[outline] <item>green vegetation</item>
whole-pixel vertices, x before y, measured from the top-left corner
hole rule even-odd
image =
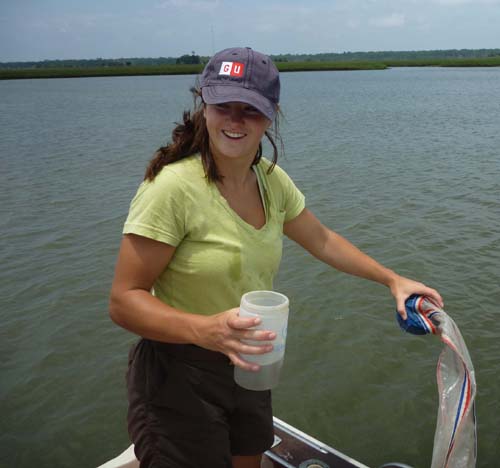
[[[435,59],[397,60],[390,60],[383,62],[390,67],[424,67],[428,66],[449,67],[493,67],[500,66],[500,56],[495,57],[473,58],[451,58]]]
[[[28,68],[32,69],[55,68],[87,68],[110,67],[143,66],[163,65],[176,64],[177,59],[170,57],[160,57],[156,58],[129,58],[107,59],[100,58],[92,59],[79,59],[57,60],[50,60],[22,62],[0,62],[0,69],[24,69]]]
[[[95,68],[50,68],[28,69],[16,69],[0,70],[0,79],[20,79],[43,78],[61,78],[84,77],[126,76],[151,75],[168,75],[197,74],[202,70],[203,65],[199,65],[173,64],[175,65],[151,66],[133,66],[121,67],[111,66]]]
[[[384,63],[372,62],[340,62],[304,61],[302,62],[277,62],[276,65],[280,72],[303,71],[316,71],[339,70],[380,70],[388,68]]]
[[[449,50],[435,50],[413,51],[388,51],[366,52],[353,52],[309,54],[290,54],[270,55],[275,62],[317,61],[337,62],[352,61],[373,61],[386,63],[386,62],[423,60],[426,61],[432,60],[455,59],[496,57],[500,57],[500,49],[453,49]]]
[[[116,76],[161,75],[199,74],[203,68],[203,64],[193,65],[179,64],[177,65],[151,66],[104,67],[96,68],[50,68],[28,69],[12,69],[4,70],[0,69],[0,79],[17,79],[50,78],[93,77]],[[331,70],[351,70],[384,69],[388,67],[384,64],[372,62],[355,62],[343,63],[321,62],[285,62],[283,63],[277,63],[279,70],[284,72],[289,71],[308,71]]]
[[[202,62],[200,56],[196,55],[194,51],[193,50],[191,55],[187,55],[187,54],[180,57],[176,60],[176,64],[201,64]]]
[[[154,64],[154,59],[140,59],[148,62],[138,64],[139,59],[118,59],[122,61],[107,61],[100,59],[96,61],[81,61],[92,63],[94,66],[78,65],[78,61],[50,61],[51,67],[44,62],[35,66],[30,61],[28,66],[24,66],[20,63],[0,64],[0,79],[56,78],[114,76],[163,75],[199,74],[208,58],[193,55],[182,56],[178,61],[191,61],[199,63],[175,63],[176,59],[168,63]],[[349,53],[365,56],[365,60],[319,60],[324,55],[348,55],[346,54],[319,54],[308,56],[307,60],[291,60],[291,56],[273,56],[277,66],[281,72],[296,71],[356,70],[381,70],[391,67],[424,67],[428,66],[447,67],[495,67],[500,66],[500,49],[490,49],[487,55],[463,57],[465,56],[430,57],[423,57],[407,59],[400,58],[408,53],[375,52],[371,53]],[[366,56],[374,56],[378,54],[382,57],[388,54],[394,57],[369,61]],[[54,62],[60,66],[53,66]],[[171,59],[160,59],[165,61]]]
[[[500,57],[500,49],[451,49],[447,50],[400,51],[354,52],[307,54],[286,54],[270,55],[275,62],[379,62],[383,63],[406,60],[423,60],[428,61],[432,60],[477,58]],[[52,69],[67,68],[89,68],[143,66],[159,66],[183,63],[190,64],[206,63],[210,57],[196,55],[195,51],[191,51],[191,55],[185,54],[180,57],[132,58],[102,59],[104,58],[88,59],[56,60],[46,60],[34,62],[0,62],[0,69],[33,69],[48,68]]]

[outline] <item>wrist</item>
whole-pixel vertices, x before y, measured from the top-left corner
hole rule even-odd
[[[204,347],[204,338],[208,335],[211,321],[211,316],[200,315],[198,314],[193,314],[192,319],[190,325],[190,332],[191,338],[189,342],[197,346]]]
[[[392,290],[393,288],[396,284],[397,283],[400,276],[392,270],[385,268],[381,281],[381,283],[387,287]]]

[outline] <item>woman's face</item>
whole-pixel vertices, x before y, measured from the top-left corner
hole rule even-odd
[[[265,132],[271,124],[271,121],[253,107],[245,103],[237,102],[219,104],[206,104],[204,110],[204,114],[209,135],[211,150],[215,158],[246,158],[253,161],[260,142]]]

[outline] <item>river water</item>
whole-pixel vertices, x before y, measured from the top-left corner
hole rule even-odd
[[[129,204],[153,151],[166,141],[182,109],[190,106],[193,76],[0,81],[0,159],[3,182],[0,186],[1,261],[0,284],[0,340],[1,370],[0,467],[94,467],[128,447],[124,377],[127,352],[136,337],[112,324],[107,313],[107,300],[122,227]],[[500,323],[498,319],[500,299],[500,69],[401,68],[382,71],[283,73],[282,78],[282,130],[286,153],[280,162],[305,194],[307,205],[321,220],[387,266],[439,289],[445,300],[445,308],[462,330],[477,372],[478,467],[496,467],[500,456]],[[430,467],[437,408],[435,369],[441,346],[436,338],[405,335],[396,324],[393,300],[384,287],[334,271],[286,240],[283,261],[274,288],[290,297],[291,312],[282,382],[274,393],[275,415],[372,467],[396,460],[417,467]]]

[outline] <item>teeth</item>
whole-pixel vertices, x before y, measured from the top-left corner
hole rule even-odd
[[[236,133],[223,130],[224,134],[232,138],[240,138],[245,136],[245,134],[241,133]]]

